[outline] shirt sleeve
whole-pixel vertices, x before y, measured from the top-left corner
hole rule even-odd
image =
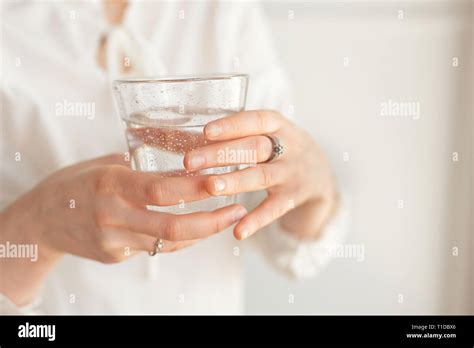
[[[19,306],[12,302],[8,297],[1,293],[0,294],[0,315],[34,315],[42,313],[40,309],[42,300],[40,296],[38,296],[32,301],[28,304],[21,306]]]
[[[17,198],[25,189],[25,183],[33,183],[35,179],[33,175],[41,176],[40,170],[33,170],[23,167],[24,163],[36,163],[34,156],[29,156],[27,151],[22,151],[23,162],[14,162],[12,166],[12,158],[16,149],[21,149],[21,144],[22,140],[15,140],[10,144],[11,138],[5,137],[9,134],[22,135],[23,123],[20,121],[21,117],[14,120],[17,122],[12,122],[12,117],[2,116],[0,121],[3,139],[0,145],[0,157],[5,165],[0,166],[0,180],[2,183],[0,191],[0,211],[3,210]],[[35,111],[20,90],[4,83],[0,88],[0,102],[4,115],[26,115]],[[23,315],[36,314],[40,313],[41,297],[38,296],[28,304],[23,306],[18,306],[0,291],[0,315]],[[4,281],[3,279],[0,273],[0,281]],[[0,74],[0,81],[4,76]],[[9,146],[6,146],[7,139]]]
[[[246,103],[246,110],[259,109],[274,109],[279,111],[284,115],[291,118],[293,113],[291,89],[287,75],[279,61],[278,53],[274,48],[273,37],[267,24],[263,10],[258,3],[253,2],[249,3],[245,2],[239,3],[219,2],[219,11],[216,17],[216,40],[218,49],[216,53],[219,57],[216,69],[225,70],[231,70],[237,73],[245,73],[249,75],[249,82]]]
[[[295,122],[294,105],[289,78],[280,63],[278,53],[274,47],[273,38],[262,8],[254,4],[248,4],[240,9],[239,37],[236,41],[239,48],[234,54],[239,65],[240,71],[249,73],[250,78],[246,109],[274,109]],[[330,251],[333,246],[342,242],[348,228],[349,210],[349,196],[341,191],[338,210],[323,230],[319,239],[314,241],[302,241],[293,237],[279,225],[279,221],[274,222],[261,231],[250,238],[252,245],[257,246],[271,264],[288,275],[297,278],[313,276],[330,261]],[[261,194],[251,193],[248,206],[255,206],[255,199],[262,198]]]
[[[306,278],[314,276],[330,262],[331,258],[331,251],[343,242],[349,224],[350,200],[346,193],[342,193],[337,211],[324,228],[319,239],[312,241],[296,239],[281,227],[278,220],[257,233],[252,237],[254,246],[257,246],[269,263],[288,276],[292,278]]]

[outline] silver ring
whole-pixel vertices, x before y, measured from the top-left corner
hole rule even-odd
[[[271,140],[272,144],[272,153],[269,159],[263,162],[264,163],[272,162],[273,161],[277,159],[281,156],[282,156],[284,152],[284,148],[277,137],[273,135],[267,134],[263,135],[267,137]]]
[[[153,256],[162,251],[164,247],[164,243],[163,239],[157,239],[155,243],[154,244],[154,250],[150,252],[149,253],[150,256]]]

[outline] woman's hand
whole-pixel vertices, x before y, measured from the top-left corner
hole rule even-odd
[[[283,216],[281,222],[284,228],[299,238],[316,238],[335,210],[338,198],[335,182],[329,164],[321,150],[309,135],[277,112],[266,110],[244,111],[210,122],[205,128],[205,137],[214,143],[201,147],[187,153],[184,160],[185,167],[189,170],[197,170],[211,167],[241,164],[251,164],[255,165],[239,171],[208,177],[207,190],[211,195],[228,195],[266,189],[269,196],[256,208],[241,220],[234,228],[235,238],[243,239],[275,220]],[[272,142],[265,134],[271,134],[277,137],[284,148],[284,154],[273,162],[265,163],[271,156],[273,151]]]
[[[153,251],[155,241],[160,238],[164,240],[163,252],[173,251],[189,246],[230,226],[246,214],[245,208],[236,204],[213,211],[178,215],[147,210],[146,205],[166,206],[203,199],[209,197],[205,187],[206,176],[161,178],[156,174],[132,171],[118,154],[76,164],[56,172],[16,201],[1,214],[0,224],[1,228],[0,239],[2,243],[38,244],[39,258],[37,262],[17,259],[0,259],[2,278],[0,290],[17,303],[24,303],[28,301],[51,268],[63,254],[68,253],[105,263],[118,263],[141,251]]]

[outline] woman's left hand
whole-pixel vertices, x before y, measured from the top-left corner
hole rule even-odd
[[[229,195],[266,189],[268,194],[264,201],[241,220],[234,228],[234,236],[238,239],[244,239],[275,220],[283,216],[281,223],[284,228],[298,238],[316,238],[333,213],[337,205],[337,190],[330,166],[322,151],[314,141],[310,135],[277,112],[268,110],[257,110],[240,112],[208,123],[203,131],[209,144],[192,150],[185,155],[184,164],[187,170],[194,171],[214,167],[244,164],[254,164],[242,170],[219,175],[211,175],[206,182],[208,192],[214,196]],[[283,154],[274,161],[266,162],[273,154],[273,143],[266,134],[274,135],[283,147]]]

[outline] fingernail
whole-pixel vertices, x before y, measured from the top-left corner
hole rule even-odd
[[[206,135],[209,137],[213,138],[218,136],[222,133],[222,129],[221,126],[214,124],[210,124],[206,126],[205,131]]]
[[[247,210],[243,207],[239,207],[239,208],[234,214],[234,216],[233,221],[235,222],[241,219],[247,214]]]
[[[226,184],[224,180],[219,178],[215,178],[217,179],[214,179],[214,183],[215,191],[220,192],[224,190],[226,186]]]
[[[249,229],[247,228],[245,228],[241,230],[240,235],[242,240],[247,238],[249,235]]]
[[[201,155],[194,155],[190,158],[189,163],[191,169],[195,169],[201,167],[205,162],[205,158]]]

